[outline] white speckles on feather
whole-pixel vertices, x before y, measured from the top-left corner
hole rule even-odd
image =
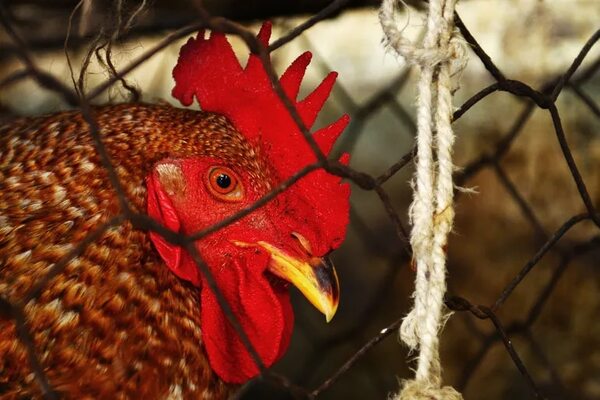
[[[11,176],[4,180],[5,185],[10,189],[14,189],[15,188],[19,185],[20,181],[18,176]]]
[[[183,396],[182,389],[180,385],[172,385],[169,390],[169,392],[165,400],[183,400]]]
[[[73,249],[74,245],[70,243],[66,243],[68,244],[55,245],[49,246],[48,249],[60,255],[61,257],[65,255],[70,251]]]
[[[54,185],[53,188],[54,193],[53,194],[53,198],[54,202],[58,204],[59,203],[63,201],[66,197],[66,190],[63,186],[59,185]]]
[[[41,182],[45,184],[52,184],[55,179],[54,175],[52,172],[46,171],[44,172],[42,172],[39,174]]]
[[[185,189],[185,178],[181,169],[178,165],[171,163],[161,163],[156,166],[156,171],[159,175],[159,179],[163,189],[171,196],[177,194],[181,194]]]
[[[71,206],[66,209],[66,210],[68,214],[69,218],[75,219],[84,217],[85,213],[83,209],[77,207]],[[94,222],[98,220],[101,216],[100,214],[96,214],[90,218],[90,222]]]
[[[160,302],[158,300],[154,299],[152,299],[148,304],[148,309],[153,313],[159,313],[161,308]]]
[[[63,310],[62,303],[61,299],[57,298],[44,305],[44,308],[49,310],[58,314],[61,314]]]
[[[9,219],[5,216],[0,214],[0,235],[7,235],[12,231],[14,227],[9,223]]]
[[[47,129],[51,135],[56,136],[60,131],[61,130],[57,129],[59,127],[59,123],[57,122],[53,122],[48,125]]]
[[[132,279],[132,277],[130,273],[126,272],[121,272],[116,276],[116,280],[119,282],[126,282]]]
[[[32,251],[33,250],[28,250],[21,253],[20,253],[13,257],[13,261],[17,263],[23,263],[27,262],[31,259]]]
[[[90,172],[94,170],[95,169],[95,165],[88,160],[86,159],[85,159],[80,162],[79,167],[82,171],[86,172]]]
[[[71,311],[67,311],[67,312],[62,313],[58,321],[57,326],[59,328],[65,328],[71,325],[79,319],[79,315],[75,312]]]
[[[43,205],[42,201],[38,200],[32,200],[34,201],[30,201],[28,205],[28,211],[33,212],[35,212],[41,210]]]

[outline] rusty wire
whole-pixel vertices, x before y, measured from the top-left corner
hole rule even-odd
[[[400,171],[410,165],[415,154],[414,148],[378,176],[373,176],[329,159],[321,152],[291,101],[282,90],[268,53],[288,43],[319,22],[342,10],[349,0],[334,0],[324,9],[265,48],[248,29],[230,20],[209,15],[200,1],[193,2],[198,10],[197,22],[174,31],[119,71],[111,67],[111,77],[85,94],[81,88],[74,90],[37,67],[27,44],[19,35],[10,16],[0,4],[0,24],[12,40],[12,45],[6,47],[24,66],[0,82],[0,88],[31,78],[39,85],[60,95],[67,104],[78,108],[87,123],[97,151],[119,201],[120,213],[92,232],[48,271],[22,299],[9,299],[0,292],[0,317],[14,319],[19,338],[26,348],[31,369],[45,399],[59,399],[43,369],[26,322],[25,305],[38,297],[53,278],[62,272],[71,260],[84,252],[87,246],[100,238],[109,229],[128,221],[135,229],[158,232],[169,242],[186,248],[206,278],[220,305],[261,371],[260,379],[280,387],[295,398],[315,398],[332,386],[370,350],[397,330],[402,319],[396,320],[372,337],[332,374],[313,389],[297,384],[265,367],[216,284],[193,242],[234,222],[269,202],[311,171],[322,169],[351,181],[360,188],[377,194],[395,227],[399,245],[390,257],[390,264],[377,292],[389,292],[400,261],[410,261],[411,252],[402,220],[383,185]],[[116,84],[124,84],[127,75],[174,42],[199,30],[209,29],[235,35],[242,39],[250,51],[259,56],[276,92],[314,152],[317,161],[299,171],[251,206],[206,229],[187,236],[169,230],[129,204],[103,143],[90,102]],[[600,117],[600,106],[581,88],[600,68],[600,58],[584,69],[580,68],[589,51],[600,39],[600,30],[590,37],[565,73],[550,80],[539,91],[520,81],[508,79],[493,62],[456,13],[456,25],[476,56],[496,81],[475,94],[454,113],[454,121],[458,120],[482,99],[500,90],[528,100],[509,131],[495,144],[493,153],[480,155],[468,163],[456,176],[457,184],[462,185],[484,168],[492,169],[540,240],[542,244],[490,305],[477,305],[458,295],[448,295],[445,302],[450,310],[467,313],[477,319],[489,320],[495,331],[487,335],[473,329],[482,346],[477,354],[466,363],[457,386],[463,390],[492,346],[500,341],[535,398],[546,398],[535,378],[523,361],[511,338],[517,335],[524,337],[533,351],[544,362],[556,387],[562,387],[559,375],[547,358],[531,332],[531,328],[540,315],[548,298],[572,260],[600,247],[600,214],[593,203],[567,142],[556,101],[562,91],[571,90],[593,114]],[[579,193],[585,212],[568,218],[561,227],[552,233],[546,232],[533,209],[519,192],[501,165],[501,161],[517,138],[536,107],[549,113],[567,167]],[[355,104],[346,93],[342,95],[351,111],[353,122],[340,147],[344,150],[351,150],[361,132],[362,124],[383,106],[390,107],[396,118],[414,130],[414,125],[409,114],[394,97],[409,77],[405,70],[387,87],[361,105]],[[530,308],[522,318],[506,324],[498,316],[499,310],[523,280],[549,251],[556,251],[560,256],[560,262]],[[592,221],[598,229],[598,235],[586,242],[567,247],[560,244],[561,238],[574,227],[584,221]],[[354,324],[321,344],[320,350],[360,330],[360,324]],[[372,300],[364,312],[365,317],[382,305],[383,295]],[[377,247],[369,237],[368,229],[357,229],[366,244]],[[353,212],[353,219],[360,224],[360,218]]]

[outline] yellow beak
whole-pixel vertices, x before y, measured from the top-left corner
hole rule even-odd
[[[329,258],[310,257],[306,260],[299,259],[290,255],[276,247],[264,241],[260,241],[255,244],[250,244],[236,241],[234,244],[243,247],[259,246],[265,250],[271,255],[271,259],[268,268],[271,273],[291,283],[320,311],[325,315],[327,322],[331,321],[337,310],[339,302],[339,281],[334,267]]]

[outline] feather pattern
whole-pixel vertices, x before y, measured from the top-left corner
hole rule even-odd
[[[134,230],[130,224],[109,230],[70,263],[26,309],[28,320],[43,367],[54,388],[70,398],[112,398],[117,392],[128,398],[167,398],[173,387],[178,387],[184,398],[224,398],[231,389],[214,375],[202,350],[199,295],[197,288],[180,280],[168,270],[155,252],[146,233]],[[89,233],[119,213],[117,198],[99,161],[86,125],[79,113],[66,112],[47,117],[17,120],[0,130],[0,291],[13,299],[21,298],[45,272]],[[103,140],[130,201],[137,210],[145,210],[144,178],[156,161],[165,158],[215,154],[252,169],[249,148],[241,135],[222,116],[177,109],[168,106],[120,105],[95,109]],[[13,321],[0,319],[0,398],[41,397],[29,367],[25,350],[16,338]]]

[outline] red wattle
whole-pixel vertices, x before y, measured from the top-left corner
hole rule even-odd
[[[291,306],[288,290],[284,288],[274,288],[264,274],[264,268],[269,260],[269,254],[249,252],[245,257],[237,258],[214,275],[224,296],[265,366],[270,367],[287,349],[292,334],[294,317]],[[212,368],[223,381],[230,383],[242,383],[256,376],[260,372],[258,367],[219,305],[215,295],[203,281],[201,296],[201,327],[203,335],[203,342]]]

